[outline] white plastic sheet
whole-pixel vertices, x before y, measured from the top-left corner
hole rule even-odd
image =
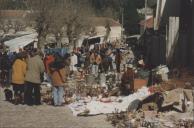
[[[69,107],[73,113],[73,115],[77,116],[80,113],[84,112],[84,110],[88,110],[90,111],[88,115],[92,115],[105,114],[111,113],[118,109],[119,112],[124,111],[126,111],[128,107],[131,102],[137,99],[141,99],[140,100],[150,95],[150,93],[146,87],[144,87],[140,89],[135,93],[125,97],[118,97],[123,101],[121,103],[117,102],[103,103],[103,102],[91,100],[91,102],[84,104],[84,101],[81,101],[75,102],[69,105]]]
[[[37,39],[37,35],[38,34],[35,33],[31,34],[19,37],[5,42],[5,45],[9,47],[11,53],[12,52],[17,52],[19,48],[22,48],[33,42],[33,41]]]

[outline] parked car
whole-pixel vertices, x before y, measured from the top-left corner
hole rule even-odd
[[[94,44],[99,44],[103,43],[104,37],[105,36],[96,36],[92,37],[86,38],[83,40],[82,46],[84,47],[87,46],[96,45]]]

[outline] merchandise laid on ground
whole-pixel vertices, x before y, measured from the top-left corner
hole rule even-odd
[[[0,0],[0,128],[43,128],[47,127],[54,128],[135,128],[194,128],[194,10],[194,0]]]
[[[193,114],[193,105],[194,95],[193,84],[194,82],[193,73],[187,69],[182,68],[180,69],[175,68],[171,69],[166,65],[153,66],[150,69],[149,64],[144,64],[144,60],[140,57],[136,58],[130,48],[121,48],[125,46],[112,47],[109,43],[110,47],[102,49],[102,58],[99,59],[100,54],[97,52],[91,52],[90,56],[86,55],[86,53],[81,53],[75,50],[69,55],[68,49],[46,49],[45,66],[46,71],[43,76],[43,82],[41,82],[41,103],[51,106],[51,105],[58,106],[66,106],[72,113],[73,117],[87,117],[101,115],[106,115],[109,122],[116,128],[137,127],[141,127],[150,128],[154,127],[167,128],[174,128],[179,127],[192,128]],[[63,61],[58,61],[61,62],[65,61],[68,68],[64,71],[70,70],[62,81],[62,76],[60,71],[58,71],[58,67],[61,67],[61,63],[57,63],[57,55],[62,56]],[[57,89],[61,88],[65,90],[61,100],[63,100],[61,105],[55,105],[55,99],[53,91],[54,87]],[[62,85],[57,87],[53,86],[54,80],[61,81]],[[53,52],[56,60],[51,64]],[[70,57],[71,64],[67,64],[68,56]],[[101,60],[100,64],[98,66],[98,60]],[[105,54],[103,59],[103,49]],[[120,61],[117,59],[120,55]],[[86,63],[88,58],[90,62]],[[52,77],[54,73],[56,76]],[[2,80],[6,83],[8,81]],[[118,65],[117,61],[119,62],[119,67]],[[49,70],[53,68],[53,71]]]
[[[87,66],[87,55],[74,51],[70,56],[67,49],[49,49],[45,50],[47,55],[45,63],[46,71],[43,76],[40,88],[41,96],[41,103],[51,106],[52,105],[57,106],[66,107],[71,111],[73,116],[79,118],[80,116],[87,117],[101,115],[105,115],[108,122],[116,128],[121,128],[132,127],[137,128],[141,127],[150,128],[154,127],[165,128],[177,128],[181,127],[188,128],[192,128],[193,118],[193,107],[194,95],[193,84],[194,82],[193,73],[187,69],[182,68],[178,69],[177,68],[171,69],[166,65],[153,66],[152,68],[145,64],[141,57],[137,59],[133,54],[133,51],[129,48],[115,48],[112,46],[108,49],[105,48],[105,57],[101,60],[101,64],[98,65],[99,56],[98,52],[92,52],[88,59],[92,62]],[[52,59],[51,53],[55,53],[63,58],[65,63],[69,68],[63,69],[68,72],[63,81],[60,70],[56,69],[61,66],[57,60],[50,63]],[[58,105],[55,105],[54,88],[58,89],[62,88],[64,92],[62,95],[62,104]],[[116,61],[119,58],[113,57],[114,53],[117,57],[119,56],[123,59],[119,61],[119,70]],[[61,80],[61,86],[53,86],[54,80],[57,84]],[[69,60],[67,56],[68,56],[72,62],[69,66],[66,61]],[[3,79],[4,83],[10,83]],[[77,59],[83,63],[78,63]],[[49,72],[52,73],[49,78]],[[92,60],[94,56],[94,63]],[[56,76],[52,77],[54,73]],[[109,63],[110,59],[112,63]],[[47,69],[53,69],[53,71]]]
[[[93,116],[102,114],[107,116],[107,120],[115,127],[121,128],[130,127],[143,127],[147,128],[152,127],[168,128],[183,127],[192,128],[193,114],[193,99],[194,93],[192,89],[192,84],[191,84],[194,80],[191,74],[183,70],[181,77],[177,78],[175,74],[170,76],[169,73],[169,69],[165,66],[160,66],[153,70],[160,77],[160,81],[156,84],[147,86],[148,82],[149,71],[138,69],[136,73],[137,75],[134,81],[134,85],[135,91],[127,96],[123,96],[120,91],[119,86],[123,72],[119,73],[110,72],[107,74],[100,74],[101,77],[97,77],[94,75],[87,75],[81,76],[81,73],[77,73],[76,75],[70,77],[67,82],[67,86],[65,88],[65,96],[64,100],[74,116]],[[42,87],[43,101],[48,104],[52,104],[51,85],[45,82]]]

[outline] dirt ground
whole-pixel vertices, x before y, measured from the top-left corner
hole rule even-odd
[[[112,126],[107,122],[106,121],[106,117],[105,115],[86,117],[77,117],[73,116],[71,112],[67,106],[65,107],[56,107],[45,105],[38,106],[34,106],[30,107],[25,105],[14,105],[5,101],[4,100],[4,95],[3,90],[0,86],[0,128],[112,128]]]

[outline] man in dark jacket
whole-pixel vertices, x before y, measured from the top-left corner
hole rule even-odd
[[[5,86],[9,84],[9,72],[11,68],[11,63],[8,56],[6,52],[2,55],[1,62],[1,66],[0,64],[1,70],[1,75],[2,83],[0,83],[4,86]]]
[[[120,72],[120,66],[122,59],[122,55],[119,49],[118,50],[117,48],[115,57],[116,69],[119,74]]]

